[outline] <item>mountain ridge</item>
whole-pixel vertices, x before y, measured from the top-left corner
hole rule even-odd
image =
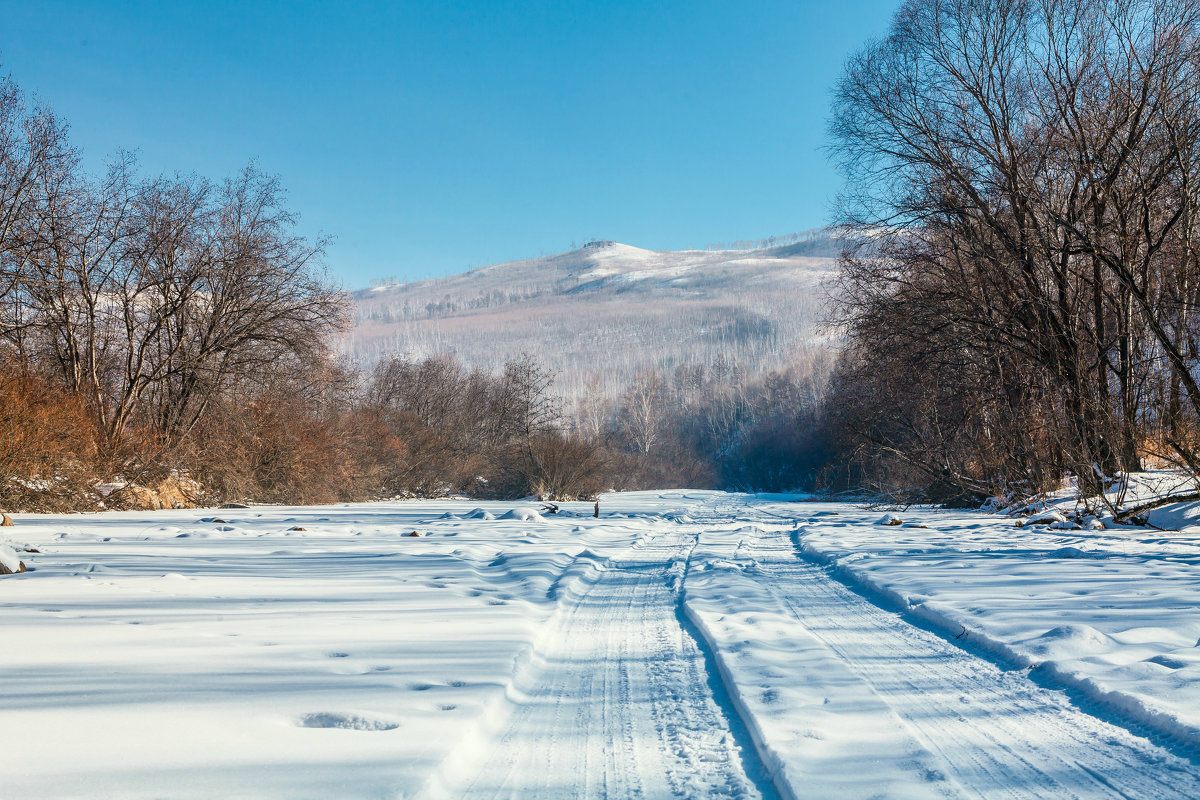
[[[809,358],[825,344],[818,330],[841,243],[831,232],[804,240],[751,249],[656,251],[612,241],[595,241],[565,253],[488,265],[452,276],[361,290],[349,294],[354,308],[354,327],[343,343],[343,351],[367,364],[395,353],[417,358],[448,352],[469,366],[489,370],[525,352],[557,373],[559,389],[567,396],[579,396],[586,385],[601,382],[605,393],[615,393],[640,370],[653,369],[669,373],[682,366],[725,364],[756,374]]]

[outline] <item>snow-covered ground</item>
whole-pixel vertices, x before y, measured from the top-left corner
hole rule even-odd
[[[770,497],[680,491],[606,496],[597,520],[588,504],[566,504],[557,516],[541,516],[536,505],[429,501],[341,506],[20,517],[4,534],[31,571],[0,578],[5,700],[0,706],[1,797],[392,797],[398,798],[751,797],[1199,797],[1200,793],[1200,542],[1186,531],[1018,529],[1010,517],[928,510],[896,512],[900,525],[879,525],[880,511]]]

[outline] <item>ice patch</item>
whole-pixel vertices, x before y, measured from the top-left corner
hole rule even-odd
[[[400,724],[386,720],[361,716],[356,714],[335,712],[317,712],[304,715],[298,721],[298,727],[328,729],[337,729],[363,731],[384,731],[397,729]]]

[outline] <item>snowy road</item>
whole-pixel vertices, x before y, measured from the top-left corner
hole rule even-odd
[[[432,793],[481,800],[498,798],[639,797],[743,798],[775,796],[750,742],[702,648],[681,620],[680,587],[695,538],[681,532],[641,541],[634,549],[597,564],[567,584],[557,611],[518,668],[504,700],[499,729],[467,741],[443,769],[445,786]]]
[[[984,629],[967,631],[973,613],[998,630],[1012,618],[957,598],[1014,590],[991,573],[970,585],[967,556],[930,558],[938,531],[873,528],[870,513],[828,506],[704,492],[614,495],[597,521],[583,505],[551,518],[511,504],[463,505],[448,501],[246,511],[214,522],[202,512],[19,519],[35,570],[2,583],[8,702],[0,712],[0,743],[12,766],[6,785],[14,797],[256,797],[535,798],[1200,798],[1200,770],[1183,722],[1140,725],[1137,707],[1094,702],[1084,691],[1064,692],[1049,671],[1015,667],[980,644]],[[847,581],[865,563],[878,583],[916,562],[928,591],[940,587],[958,606],[919,601],[964,623],[961,638]],[[1015,582],[1030,617],[1064,588]],[[1165,706],[1192,668],[1170,669],[1173,684],[1142,682]],[[862,542],[877,550],[815,555],[812,543]],[[1144,584],[1135,599],[1143,616],[1170,622],[1171,609],[1150,613]],[[1178,603],[1189,584],[1159,569]],[[1115,608],[1121,596],[1076,601],[1083,621],[1090,601]],[[1139,621],[1136,657],[1143,657],[1150,629]],[[1187,558],[1189,544],[1171,540],[1171,559]],[[931,526],[946,519],[924,511]]]

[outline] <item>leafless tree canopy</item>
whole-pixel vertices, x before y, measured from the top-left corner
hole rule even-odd
[[[1196,169],[1200,155],[1200,6],[1185,0],[1029,0],[910,0],[899,11],[886,38],[870,44],[849,62],[839,87],[831,126],[837,160],[850,179],[843,201],[843,217],[870,241],[868,249],[843,259],[843,317],[851,344],[840,370],[836,402],[864,460],[901,468],[914,483],[974,495],[996,491],[997,484],[1039,484],[1071,471],[1092,492],[1114,473],[1138,468],[1149,455],[1175,460],[1197,473],[1200,420],[1195,314],[1198,278]]]
[[[86,173],[66,136],[66,128],[47,108],[31,105],[10,78],[0,82],[0,355],[14,373],[53,381],[88,413],[99,451],[117,457],[136,439],[138,455],[126,468],[160,467],[220,401],[286,372],[311,372],[329,357],[332,337],[348,323],[341,295],[328,282],[321,266],[324,243],[299,236],[279,182],[251,165],[234,177],[217,183],[197,176],[141,177],[128,153],[116,153],[101,176]]]

